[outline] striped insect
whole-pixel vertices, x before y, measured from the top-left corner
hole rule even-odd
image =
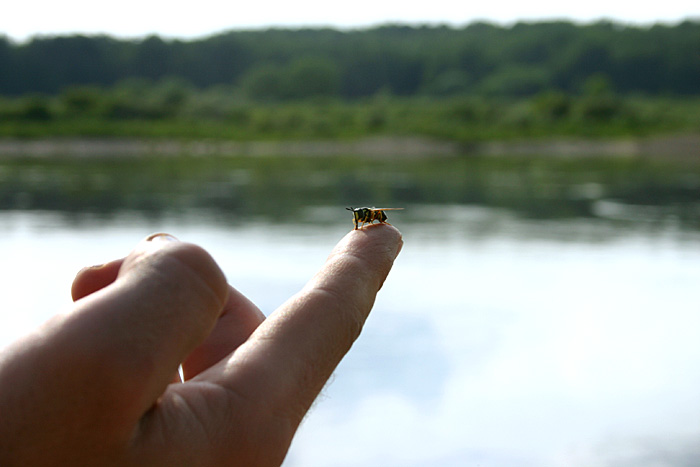
[[[357,208],[349,207],[345,209],[352,211],[353,215],[354,229],[362,228],[366,224],[372,224],[376,219],[380,223],[386,223],[387,217],[384,211],[393,210],[401,210],[405,208],[375,208],[363,207]],[[361,223],[361,227],[357,225]]]

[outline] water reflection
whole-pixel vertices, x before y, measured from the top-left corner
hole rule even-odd
[[[600,159],[576,160],[505,158],[444,158],[400,160],[373,160],[353,158],[214,158],[173,157],[163,158],[0,160],[0,210],[48,210],[62,212],[70,220],[88,213],[106,218],[123,211],[140,212],[149,217],[178,214],[187,211],[209,214],[232,225],[259,218],[266,222],[327,221],[323,216],[310,216],[314,207],[357,205],[412,206],[481,206],[506,209],[523,217],[538,219],[596,218],[619,222],[647,222],[653,225],[675,223],[696,230],[700,225],[700,164],[659,159],[640,160]],[[439,217],[433,213],[411,209],[406,212],[412,222],[432,221]]]

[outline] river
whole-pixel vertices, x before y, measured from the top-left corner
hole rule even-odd
[[[380,205],[406,208],[388,215],[406,241],[364,330],[303,423],[284,464],[289,467],[338,466],[624,466],[693,465],[700,462],[700,301],[699,168],[635,161],[563,161],[499,158],[402,161],[341,158],[334,160],[276,158],[112,160],[39,159],[0,161],[0,281],[0,346],[6,344],[70,305],[69,285],[77,269],[122,256],[147,234],[161,230],[206,247],[218,261],[231,283],[269,313],[300,288],[322,264],[331,248],[353,226],[347,205]]]

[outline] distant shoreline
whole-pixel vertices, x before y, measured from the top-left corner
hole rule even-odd
[[[201,157],[212,156],[253,157],[280,156],[311,157],[358,156],[377,158],[406,158],[474,156],[616,157],[665,157],[696,159],[700,161],[700,133],[679,135],[621,139],[593,139],[557,138],[545,140],[524,140],[464,143],[434,140],[420,137],[374,137],[355,140],[301,141],[252,141],[248,142],[217,140],[181,141],[170,139],[106,138],[80,138],[0,139],[0,159],[19,158],[73,157],[80,158],[105,157],[178,156],[188,155]]]

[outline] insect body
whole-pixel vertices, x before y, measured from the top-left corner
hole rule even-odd
[[[366,224],[377,220],[381,223],[386,223],[387,217],[384,211],[391,210],[401,210],[404,208],[372,208],[366,207],[356,208],[350,207],[345,209],[353,211],[353,220],[356,231],[358,228],[358,224],[362,222],[362,228]]]

